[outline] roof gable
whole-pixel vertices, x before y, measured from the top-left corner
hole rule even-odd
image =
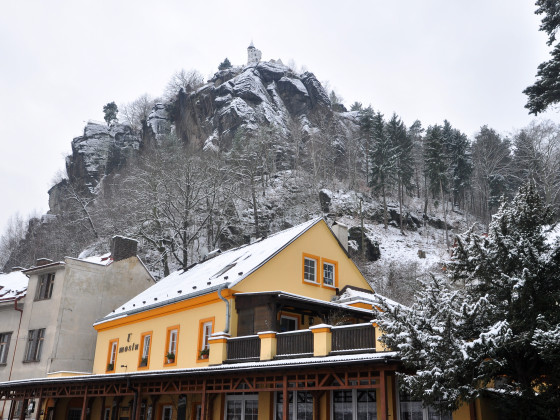
[[[219,254],[211,259],[197,264],[186,270],[181,270],[174,272],[121,306],[97,323],[101,323],[133,313],[147,310],[215,291],[222,287],[232,288],[266,263],[309,229],[324,219],[316,218],[309,221],[277,233],[248,245],[242,246]]]

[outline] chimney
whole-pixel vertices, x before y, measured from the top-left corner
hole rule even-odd
[[[11,272],[16,272],[24,270],[24,268],[19,266],[16,266],[11,268]]]
[[[36,265],[37,267],[42,266],[49,264],[50,264],[54,261],[53,260],[46,258],[38,258],[36,261]]]
[[[341,223],[335,221],[332,226],[331,228],[333,232],[346,251],[348,251],[348,227],[345,225]]]
[[[120,236],[114,236],[111,240],[111,254],[114,262],[129,258],[137,255],[137,247],[138,243],[136,240]]]

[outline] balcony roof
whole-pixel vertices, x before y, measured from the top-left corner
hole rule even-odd
[[[381,352],[379,353],[363,353],[347,355],[340,355],[321,357],[311,357],[249,362],[183,369],[174,369],[143,371],[138,371],[126,373],[104,374],[56,377],[48,378],[38,378],[5,382],[0,382],[0,389],[13,389],[17,387],[63,384],[78,384],[86,382],[99,382],[118,381],[124,379],[158,379],[162,378],[169,379],[175,376],[203,376],[217,374],[248,372],[257,372],[283,370],[294,368],[311,367],[316,368],[320,367],[345,366],[364,363],[382,365],[399,362],[397,352]]]

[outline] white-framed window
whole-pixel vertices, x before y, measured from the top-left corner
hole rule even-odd
[[[208,341],[212,333],[212,321],[208,321],[208,322],[203,323],[202,330],[202,335],[201,350],[209,349],[209,341]]]
[[[317,260],[313,258],[308,257],[304,257],[304,281],[314,283],[318,283],[317,276]]]
[[[141,357],[139,365],[139,367],[144,367],[148,366],[149,360],[150,351],[151,337],[151,333],[147,333],[142,335],[142,340]]]
[[[162,408],[162,415],[161,420],[172,420],[173,410],[173,409],[172,405],[164,405]]]
[[[438,413],[436,409],[432,407],[427,407],[423,408],[422,403],[423,402],[412,399],[410,395],[404,391],[400,390],[398,394],[398,420],[452,420],[452,413],[444,413],[442,414]]]
[[[143,346],[142,358],[147,358],[149,354],[150,344],[151,339],[151,335],[145,335],[144,337]]]
[[[331,263],[327,262],[323,262],[323,283],[324,285],[334,287],[336,283],[335,282],[335,265]]]
[[[114,364],[116,360],[117,350],[117,343],[115,340],[111,345],[110,355],[110,359],[109,363]]]
[[[177,343],[178,331],[177,329],[173,329],[169,331],[169,339],[168,350],[167,348],[168,353],[172,353],[176,355],[177,347]]]
[[[53,285],[54,285],[55,273],[48,273],[39,276],[35,298],[36,301],[41,300],[50,299],[52,295]]]
[[[297,317],[289,316],[285,315],[281,315],[280,320],[280,330],[281,332],[294,331],[298,329],[298,325],[299,321]]]
[[[307,420],[313,420],[313,397],[311,393],[306,391],[288,391],[288,419]],[[275,393],[275,420],[283,420],[283,392],[280,391]]]
[[[24,360],[26,362],[31,362],[40,361],[41,354],[44,338],[45,332],[45,328],[41,329],[29,330],[28,334],[27,343]]]
[[[249,393],[251,394],[231,395],[226,395],[225,411],[224,420],[258,420],[258,394]]]
[[[8,332],[4,333],[0,333],[0,365],[6,364],[8,355],[11,338],[12,333],[11,332]]]
[[[331,407],[333,420],[377,420],[376,389],[352,389],[350,390],[340,390],[332,391],[332,403]]]

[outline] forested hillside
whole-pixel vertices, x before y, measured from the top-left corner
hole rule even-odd
[[[0,262],[8,272],[13,266],[31,266],[39,256],[53,259],[106,252],[109,238],[115,234],[131,236],[139,241],[141,256],[157,278],[198,261],[215,248],[228,249],[319,215],[349,224],[352,253],[379,288],[395,296],[391,283],[408,284],[436,267],[453,243],[455,234],[476,222],[478,231],[485,232],[502,196],[510,197],[525,180],[535,180],[546,203],[557,209],[560,203],[560,126],[548,121],[538,121],[513,133],[502,134],[484,125],[472,139],[448,121],[414,121],[407,127],[397,114],[385,115],[375,107],[375,97],[369,107],[355,102],[348,111],[334,92],[327,92],[311,72],[301,73],[277,61],[237,67],[226,64],[206,83],[196,71],[176,73],[161,98],[143,97],[119,107],[110,103],[105,106],[105,123],[88,122],[83,135],[72,140],[72,154],[66,158],[66,174],[49,190],[49,214],[28,220],[15,217],[0,241]],[[409,299],[404,291],[401,300]]]

